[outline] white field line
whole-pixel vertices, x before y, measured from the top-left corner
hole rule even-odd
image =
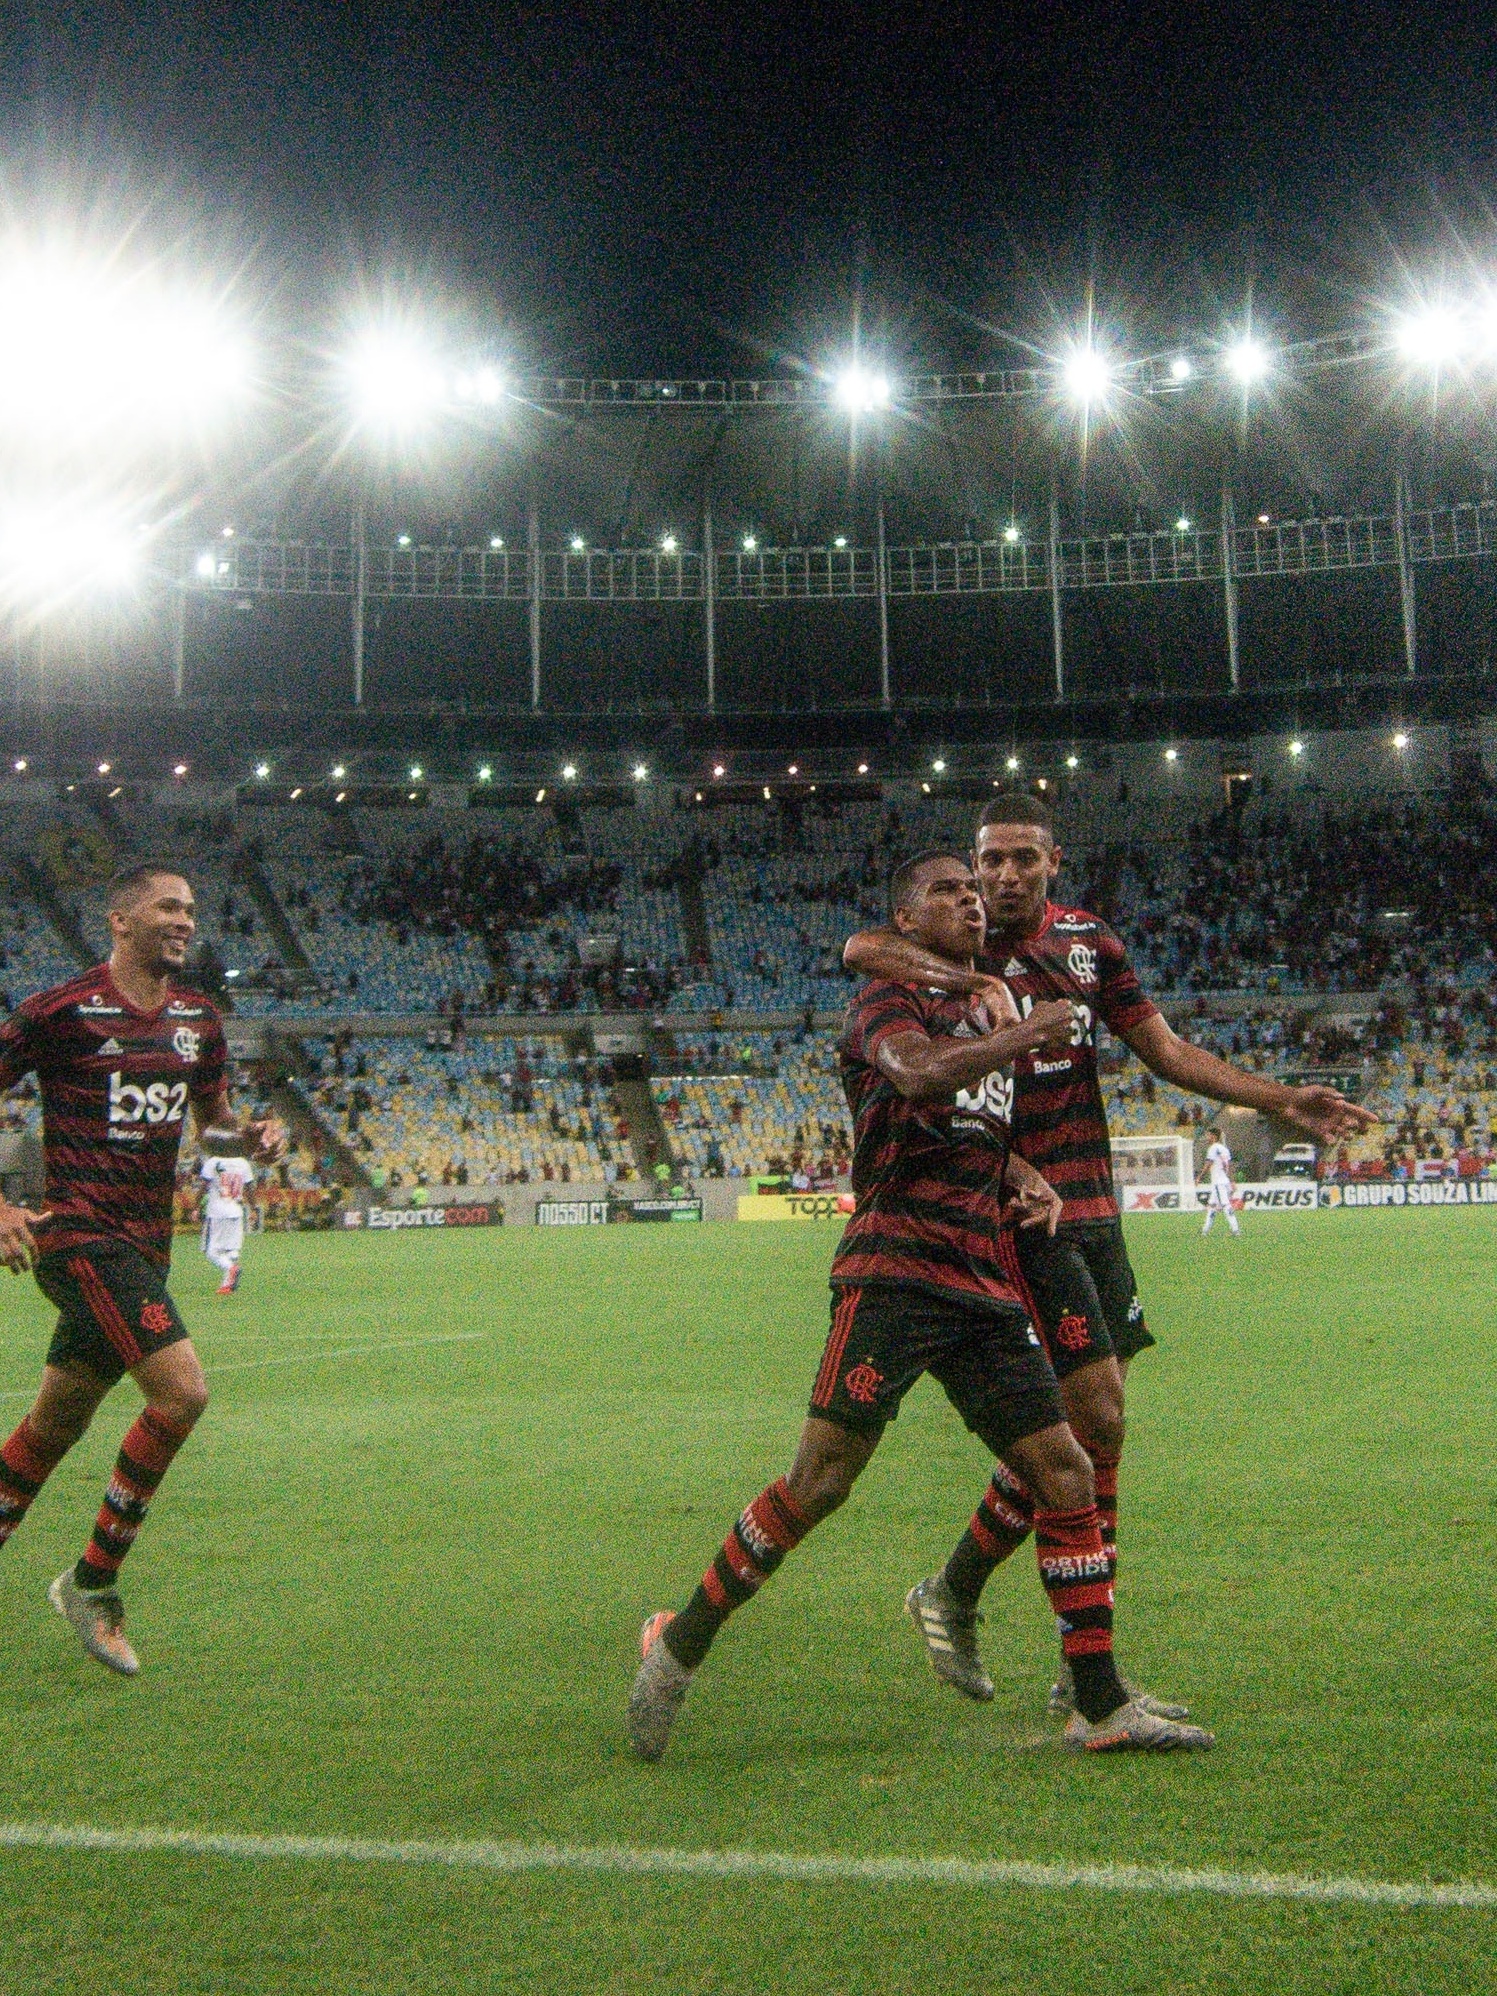
[[[814,1855],[748,1850],[682,1850],[613,1844],[582,1846],[494,1841],[437,1842],[287,1834],[260,1835],[151,1827],[129,1828],[16,1822],[0,1824],[0,1848],[116,1855],[167,1853],[253,1862],[279,1861],[411,1867],[505,1875],[556,1872],[579,1874],[723,1880],[764,1879],[795,1884],[890,1886],[920,1885],[1072,1892],[1105,1892],[1299,1901],[1381,1908],[1497,1911],[1497,1885],[1474,1882],[1444,1884],[1152,1866],[1046,1863],[1021,1860]]]
[[[484,1341],[490,1333],[461,1333],[369,1343],[327,1350],[315,1349],[260,1359],[233,1361],[206,1367],[205,1372],[210,1379],[221,1373],[293,1364],[308,1364],[349,1357],[376,1355],[382,1352],[437,1345]],[[34,1399],[37,1388],[33,1386],[0,1391],[0,1400]]]

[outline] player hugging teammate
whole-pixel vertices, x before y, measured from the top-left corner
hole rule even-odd
[[[188,1107],[200,1127],[233,1132],[235,1150],[273,1160],[284,1150],[284,1133],[272,1119],[232,1130],[223,1027],[211,1003],[177,981],[194,931],[194,903],[188,881],[167,865],[144,864],[112,880],[106,902],[113,947],[107,963],[25,1001],[0,1030],[0,1092],[35,1072],[42,1094],[45,1195],[40,1213],[0,1201],[0,1259],[17,1274],[30,1270],[59,1314],[35,1404],[0,1450],[0,1546],[14,1533],[52,1470],[87,1428],[99,1404],[128,1371],[145,1396],[145,1406],[125,1436],[90,1539],[78,1561],[50,1584],[49,1601],[72,1624],[89,1654],[116,1672],[132,1676],[140,1666],[124,1632],[118,1573],[164,1474],[206,1407],[208,1386],[182,1319],[167,1289],[175,1170]]]

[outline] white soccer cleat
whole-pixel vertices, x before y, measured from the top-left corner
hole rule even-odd
[[[139,1660],[123,1633],[124,1608],[116,1589],[88,1590],[78,1587],[71,1567],[51,1583],[47,1598],[57,1613],[73,1625],[86,1651],[106,1667],[122,1675],[133,1676],[140,1670]]]
[[[980,1655],[975,1633],[980,1617],[973,1611],[962,1611],[941,1575],[933,1575],[914,1586],[905,1597],[905,1609],[922,1640],[932,1669],[939,1680],[979,1703],[993,1700],[994,1685]]]
[[[1158,1752],[1208,1750],[1215,1745],[1215,1735],[1201,1727],[1163,1718],[1144,1709],[1139,1703],[1131,1700],[1100,1721],[1089,1723],[1079,1711],[1072,1716],[1062,1735],[1064,1745],[1070,1749],[1097,1753],[1135,1751]]]
[[[641,1633],[641,1660],[627,1705],[627,1729],[630,1742],[638,1756],[647,1762],[656,1762],[662,1757],[681,1706],[696,1672],[681,1665],[660,1637],[674,1617],[674,1611],[659,1611],[644,1622]]]
[[[1120,1677],[1123,1688],[1130,1702],[1152,1716],[1166,1720],[1179,1721],[1190,1718],[1189,1707],[1183,1703],[1161,1699]],[[1073,1680],[1068,1664],[1063,1657],[1060,1677],[1053,1684],[1049,1695],[1048,1708],[1051,1715],[1056,1717],[1069,1716],[1076,1711]]]

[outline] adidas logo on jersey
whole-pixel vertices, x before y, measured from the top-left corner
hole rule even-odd
[[[95,1050],[101,1056],[119,1057],[123,1055],[124,1049],[115,1037],[111,1037]]]
[[[1025,967],[1016,957],[1010,957],[1002,973],[1005,978],[1019,976],[1025,974]]]

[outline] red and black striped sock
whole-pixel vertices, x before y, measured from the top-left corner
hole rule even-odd
[[[29,1414],[0,1449],[0,1547],[4,1544],[20,1524],[48,1476],[66,1452],[66,1446],[58,1449],[44,1443],[31,1426]]]
[[[151,1499],[173,1459],[191,1431],[170,1420],[160,1409],[147,1405],[125,1437],[88,1545],[75,1568],[74,1578],[79,1588],[95,1590],[111,1586],[145,1519]]]
[[[1120,1452],[1091,1443],[1078,1436],[1092,1463],[1097,1507],[1104,1546],[1113,1558],[1115,1579],[1117,1549],[1118,1489]]]
[[[999,1459],[981,1503],[946,1564],[943,1576],[950,1591],[963,1607],[974,1608],[992,1573],[1028,1538],[1034,1523],[1034,1499],[1024,1482]]]
[[[1103,1719],[1128,1701],[1112,1655],[1114,1590],[1112,1554],[1104,1543],[1098,1508],[1095,1503],[1081,1510],[1035,1512],[1035,1535],[1040,1577],[1060,1629],[1062,1647],[1072,1673],[1076,1705],[1090,1723]]]
[[[705,1573],[686,1608],[672,1620],[661,1638],[681,1665],[691,1670],[701,1662],[717,1633],[733,1611],[751,1598],[811,1529],[812,1523],[791,1496],[783,1477],[765,1489],[740,1515]]]

